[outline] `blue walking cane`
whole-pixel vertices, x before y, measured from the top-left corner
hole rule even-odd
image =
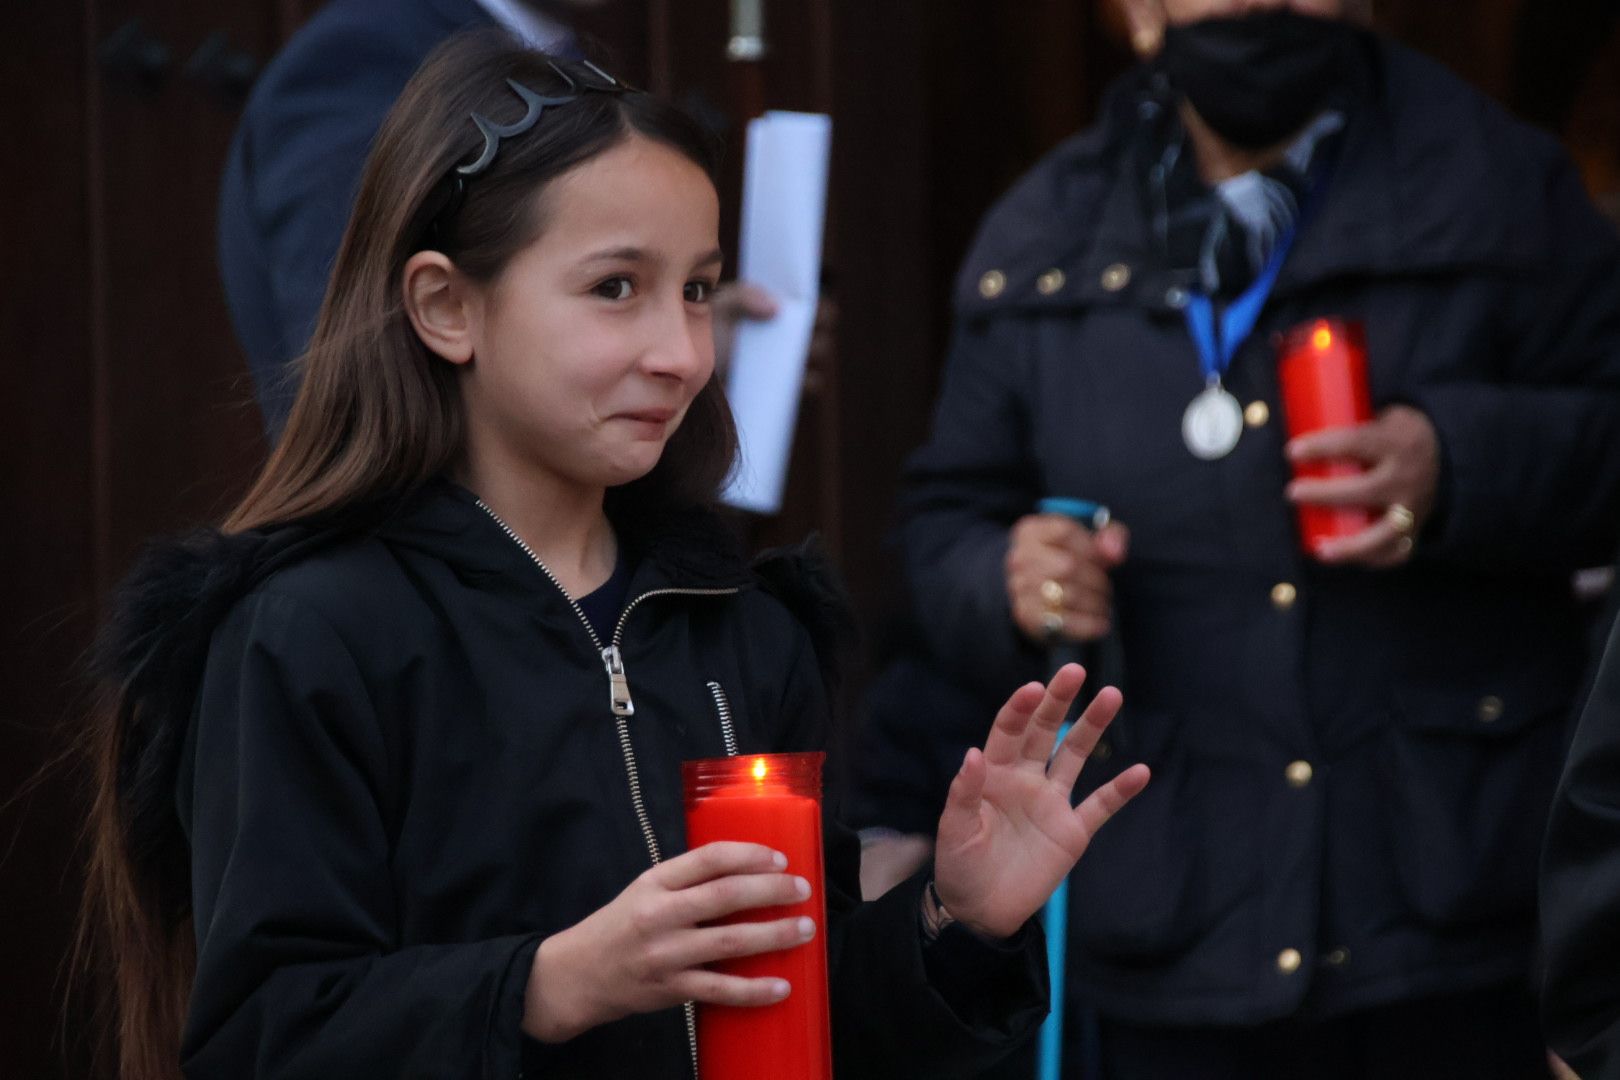
[[[1068,882],[1065,878],[1046,903],[1043,914],[1051,988],[1050,1011],[1040,1030],[1036,1080],[1061,1080],[1065,1002],[1067,929],[1068,923]],[[1085,646],[1058,642],[1049,649],[1048,662],[1051,673],[1068,662],[1079,662],[1087,669],[1089,684],[1093,687],[1121,682],[1116,643],[1110,636]],[[1091,500],[1053,497],[1042,499],[1036,507],[1040,513],[1065,515],[1094,531],[1104,528],[1112,518],[1108,508]],[[1058,737],[1059,744],[1072,728],[1072,720],[1061,725]],[[1091,1062],[1088,1075],[1095,1075],[1095,1062]]]

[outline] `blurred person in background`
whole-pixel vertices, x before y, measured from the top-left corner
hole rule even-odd
[[[218,225],[219,260],[232,321],[247,357],[258,403],[272,441],[279,436],[300,381],[295,360],[309,341],[368,150],[386,112],[429,51],[459,30],[498,26],[524,45],[569,56],[580,54],[570,18],[611,0],[333,0],[310,19],[271,61],[253,89],[232,143],[222,179]],[[716,298],[717,338],[723,353],[737,318],[766,318],[775,312],[773,300],[760,289],[743,285],[724,288]]]
[[[1122,760],[1146,760],[1158,777],[1124,825],[1103,836],[1071,881],[1070,994],[1096,1010],[1104,1078],[1533,1077],[1549,1071],[1531,989],[1537,854],[1583,672],[1585,620],[1570,592],[1571,571],[1612,560],[1620,512],[1620,240],[1590,203],[1562,150],[1435,64],[1369,32],[1370,4],[1353,0],[1117,0],[1142,64],[1111,91],[1098,122],[1039,163],[990,213],[962,272],[954,340],[930,440],[908,466],[901,535],[918,625],[935,657],[982,696],[1046,671],[1048,649],[1111,641],[1122,656],[1129,702],[1110,740]],[[1375,419],[1358,427],[1287,439],[1277,373],[1277,334],[1324,316],[1364,324]],[[1373,524],[1306,554],[1294,522],[1300,505],[1366,507]],[[1219,391],[1234,422],[1215,446],[1183,429],[1191,404]],[[1053,496],[1097,500],[1116,521],[1096,532],[1035,507]],[[1294,466],[1336,459],[1360,464],[1358,476],[1295,480]],[[1187,314],[1206,302],[1222,335],[1198,349]],[[927,854],[914,835],[901,858]]]
[[[1545,956],[1542,1011],[1550,1042],[1584,1080],[1620,1080],[1620,634],[1611,631],[1608,647],[1573,740],[1570,756],[1553,805],[1544,855],[1540,894]]]

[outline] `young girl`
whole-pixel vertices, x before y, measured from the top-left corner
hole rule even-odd
[[[117,966],[120,1049],[126,1080],[154,1077],[691,1077],[693,1001],[764,1007],[794,991],[779,980],[726,977],[706,965],[828,936],[839,1077],[969,1074],[1025,1036],[1044,1014],[1044,954],[1029,921],[1105,820],[1147,782],[1138,766],[1071,810],[1068,791],[1119,696],[1105,690],[1053,757],[1056,729],[1083,676],[1075,667],[1013,695],[982,752],[969,752],[940,823],[935,867],[869,905],[856,900],[858,845],[835,821],[827,822],[827,927],[790,919],[714,928],[713,919],[799,900],[810,884],[771,849],[718,843],[684,853],[679,763],[687,759],[821,747],[827,720],[816,627],[828,624],[810,566],[788,557],[751,569],[708,510],[736,450],[728,409],[714,380],[709,301],[721,270],[711,148],[679,112],[584,65],[550,59],[486,37],[443,47],[411,81],[376,139],[283,441],[224,528],[158,552],[132,580],[108,637],[114,696],[102,731],[91,907]]]

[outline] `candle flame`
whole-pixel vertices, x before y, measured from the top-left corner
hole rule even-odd
[[[1319,325],[1312,333],[1312,342],[1316,349],[1324,351],[1330,348],[1333,343],[1333,335],[1331,329],[1325,325]]]
[[[758,781],[763,781],[767,775],[768,767],[766,760],[763,757],[755,759],[751,770],[754,778]]]

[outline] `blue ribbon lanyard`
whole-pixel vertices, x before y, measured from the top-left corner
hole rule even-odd
[[[1201,294],[1190,295],[1184,311],[1190,334],[1197,349],[1206,383],[1210,388],[1219,385],[1240,348],[1248,340],[1275,285],[1298,231],[1297,225],[1281,238],[1258,277],[1240,296],[1224,308],[1220,317],[1218,335],[1213,302],[1209,296]]]

